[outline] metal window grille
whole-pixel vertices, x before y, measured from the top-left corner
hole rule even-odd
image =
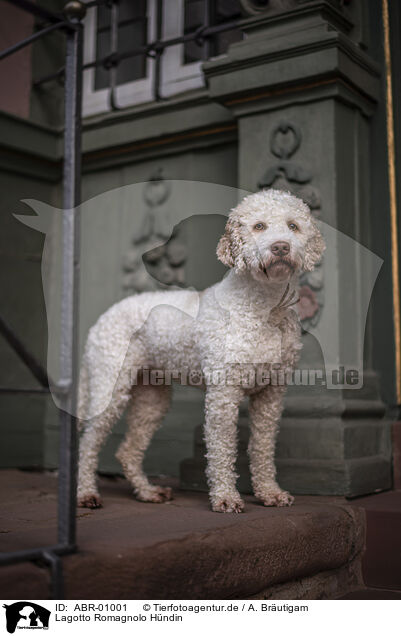
[[[133,2],[129,0],[122,0],[117,4],[99,6],[97,10],[96,41],[96,58],[102,58],[114,51],[126,52],[134,42],[141,46],[147,46],[147,25],[148,21],[146,0],[137,0]],[[146,55],[142,54],[135,57],[122,60],[116,70],[116,86],[146,77]],[[95,73],[95,90],[110,87],[110,71],[103,67],[97,67]],[[113,15],[114,11],[118,15]]]
[[[241,8],[239,0],[217,0],[213,2],[209,0],[186,0],[184,7],[184,35],[191,33],[205,26],[214,26],[223,25],[241,18]],[[208,40],[201,42],[197,40],[192,40],[184,43],[184,64],[206,60],[210,57],[222,54],[226,52],[229,45],[242,39],[242,33],[239,28],[216,34],[212,41]]]
[[[9,326],[0,317],[0,331],[42,386],[39,390],[24,387],[0,388],[0,392],[47,392],[50,386],[60,397],[60,437],[58,495],[58,540],[56,544],[39,548],[0,554],[0,566],[26,561],[41,561],[47,563],[51,571],[51,598],[64,598],[61,556],[77,550],[75,513],[76,503],[77,428],[74,416],[77,381],[79,270],[80,221],[77,208],[80,202],[81,176],[81,106],[82,74],[87,67],[99,70],[98,83],[106,81],[101,69],[109,72],[111,90],[130,73],[140,73],[145,56],[155,57],[157,65],[166,47],[182,44],[188,47],[195,41],[202,49],[202,55],[209,55],[211,49],[218,51],[225,46],[225,35],[232,31],[234,38],[238,37],[240,27],[236,2],[203,0],[204,21],[191,31],[189,21],[187,31],[182,36],[163,41],[161,35],[162,0],[157,0],[157,40],[149,43],[143,40],[145,2],[126,3],[122,0],[91,0],[87,2],[73,1],[67,2],[63,14],[55,14],[32,0],[6,0],[39,18],[42,24],[38,31],[0,53],[0,61],[17,51],[56,30],[62,31],[66,38],[65,66],[56,72],[34,82],[34,88],[48,81],[64,79],[65,95],[63,181],[63,230],[60,377],[56,385]],[[98,57],[91,63],[82,65],[83,26],[81,21],[87,9],[95,6],[99,9],[99,32],[111,48],[108,54],[103,54],[102,45],[98,44]],[[130,26],[132,38],[127,39],[127,48],[118,46],[119,38],[124,41],[122,33]],[[217,5],[216,23],[210,23],[210,6]],[[155,96],[159,96],[160,72],[155,72]],[[140,59],[127,70],[123,65],[135,58]],[[135,9],[126,8],[127,4],[135,5]],[[189,16],[191,1],[187,0]],[[106,16],[106,7],[110,14]]]

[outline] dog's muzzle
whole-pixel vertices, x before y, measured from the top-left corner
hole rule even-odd
[[[290,245],[288,242],[284,241],[276,241],[276,242],[272,244],[270,248],[271,252],[274,257],[285,257],[289,255],[290,251]]]
[[[296,264],[290,256],[290,244],[284,241],[278,241],[270,246],[271,255],[261,268],[262,270],[268,278],[272,278],[292,275],[296,268]]]

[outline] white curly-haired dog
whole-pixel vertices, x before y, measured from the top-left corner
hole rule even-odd
[[[142,468],[144,454],[170,403],[170,379],[176,375],[201,374],[205,388],[205,437],[207,449],[207,473],[212,510],[219,512],[241,512],[244,505],[236,486],[237,421],[239,405],[244,396],[249,396],[250,428],[249,458],[254,494],[266,506],[290,505],[294,498],[277,484],[274,460],[275,441],[285,388],[281,382],[272,382],[272,368],[292,369],[301,347],[299,319],[292,307],[297,301],[298,274],[312,269],[322,256],[324,242],[306,204],[288,192],[265,190],[246,197],[229,215],[225,232],[217,247],[218,258],[231,269],[222,281],[200,293],[188,290],[151,292],[129,297],[111,307],[90,330],[82,362],[79,392],[79,418],[84,430],[80,445],[78,500],[80,506],[94,508],[102,506],[95,479],[99,451],[112,427],[127,407],[127,434],[116,454],[136,496],[140,501],[161,502],[172,498],[171,489],[150,484]]]

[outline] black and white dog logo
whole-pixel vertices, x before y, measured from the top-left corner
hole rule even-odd
[[[49,620],[51,612],[45,608],[39,605],[29,601],[21,601],[8,605],[4,604],[3,606],[6,612],[7,631],[12,634],[15,632],[16,628],[21,629],[48,629]]]

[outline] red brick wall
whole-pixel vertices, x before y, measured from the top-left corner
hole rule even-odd
[[[0,62],[0,109],[22,117],[28,117],[30,109],[31,67],[31,45]],[[34,22],[33,16],[13,6],[7,2],[0,2],[0,51],[8,47],[31,34]]]

